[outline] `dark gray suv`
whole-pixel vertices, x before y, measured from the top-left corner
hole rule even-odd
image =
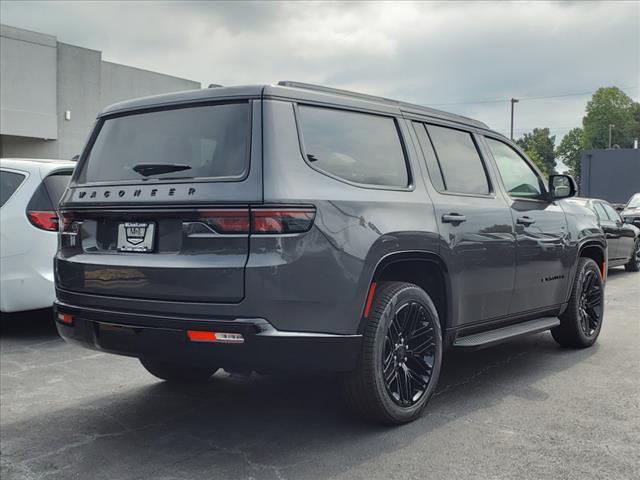
[[[516,145],[480,122],[403,102],[299,83],[283,82],[277,85],[216,88],[139,99],[110,106],[99,117],[61,204],[60,247],[55,260],[57,296],[56,316],[58,332],[67,340],[107,352],[138,357],[150,373],[169,381],[206,380],[219,368],[239,372],[297,370],[338,372],[347,400],[360,413],[392,424],[417,418],[435,389],[445,348],[478,348],[526,334],[549,330],[561,345],[584,348],[594,343],[602,325],[604,280],[607,258],[606,241],[594,215],[583,207],[560,200],[576,193],[572,178],[557,174],[547,182]]]

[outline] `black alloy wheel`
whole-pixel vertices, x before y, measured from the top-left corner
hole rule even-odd
[[[580,299],[580,307],[579,311],[580,317],[580,323],[583,333],[590,338],[598,329],[602,315],[602,283],[597,272],[593,270],[588,270],[584,277]]]
[[[387,329],[384,346],[383,363],[383,374],[386,387],[394,402],[403,407],[411,406],[418,402],[428,388],[433,372],[436,349],[433,324],[430,320],[425,306],[415,301],[407,301],[397,309]]]
[[[579,259],[575,276],[573,280],[572,289],[567,306],[560,316],[560,325],[551,330],[553,338],[561,345],[576,348],[583,348],[592,346],[596,341],[602,328],[604,311],[604,283],[600,267],[593,259],[584,257]]]
[[[441,367],[443,344],[438,312],[433,301],[426,292],[415,284],[396,281],[378,282],[370,311],[363,319],[364,327],[361,352],[355,369],[343,375],[341,381],[345,400],[354,412],[369,419],[388,424],[400,424],[412,421],[419,417],[436,389]]]
[[[634,246],[634,250],[627,264],[625,264],[625,270],[629,272],[636,272],[640,271],[640,238],[635,240]]]

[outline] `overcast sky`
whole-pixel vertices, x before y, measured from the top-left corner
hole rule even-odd
[[[367,3],[117,2],[16,2],[3,0],[0,4],[0,19],[5,24],[55,35],[60,41],[103,51],[103,59],[209,83],[223,84],[274,83],[283,79],[304,81],[376,94],[428,105],[478,118],[507,135],[509,128],[509,99],[591,92],[601,86],[619,86],[638,101],[640,69],[640,2],[558,2],[502,3],[494,2],[428,3]],[[549,127],[559,137],[581,122],[588,95],[521,101],[516,107],[516,136],[535,127]]]

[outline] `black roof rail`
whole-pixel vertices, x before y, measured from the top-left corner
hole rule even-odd
[[[399,101],[383,97],[367,94],[365,94],[348,90],[329,87],[314,84],[292,81],[288,81],[279,81],[278,84],[280,86],[310,90],[326,93],[348,96],[362,99],[388,103],[392,103],[398,105],[402,104]]]
[[[279,81],[277,85],[279,86],[302,89],[331,94],[341,95],[359,99],[380,102],[395,105],[402,109],[416,109],[427,114],[436,115],[440,116],[445,115],[448,119],[462,123],[471,124],[488,130],[488,126],[482,122],[468,117],[443,111],[422,105],[414,104],[378,96],[360,93],[347,90],[300,82],[286,81]]]

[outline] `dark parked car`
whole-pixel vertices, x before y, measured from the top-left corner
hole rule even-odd
[[[640,193],[637,193],[632,196],[627,204],[621,209],[620,214],[626,223],[631,223],[640,229]]]
[[[604,200],[598,199],[589,199],[576,197],[571,199],[567,202],[576,203],[589,208],[596,214],[598,221],[606,236],[608,245],[608,268],[624,266],[627,271],[636,272],[640,271],[640,229],[633,225],[633,218],[630,213],[626,218],[622,217],[611,204]]]
[[[277,85],[217,88],[138,99],[107,107],[99,117],[62,203],[60,247],[55,260],[57,289],[56,326],[65,339],[107,352],[137,357],[152,374],[169,381],[206,380],[219,368],[240,372],[294,370],[339,372],[347,401],[361,414],[390,423],[408,422],[420,414],[437,386],[444,348],[479,348],[526,334],[549,330],[561,345],[586,348],[596,341],[602,325],[606,239],[589,209],[560,200],[576,193],[572,177],[555,174],[548,182],[514,143],[477,121],[398,101],[285,81]]]

